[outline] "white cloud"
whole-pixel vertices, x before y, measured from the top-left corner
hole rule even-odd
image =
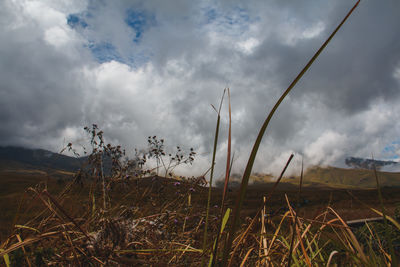
[[[255,38],[252,37],[250,38],[238,43],[238,47],[246,54],[252,54],[254,50],[260,43],[260,41]]]
[[[321,164],[324,165],[328,165],[334,163],[338,160],[342,159],[345,155],[346,147],[348,143],[347,137],[344,135],[330,130],[325,132],[314,142],[305,148],[305,155],[308,162],[312,165],[317,165]]]
[[[303,38],[308,39],[317,37],[325,30],[325,26],[323,22],[320,21],[313,25],[308,28],[305,29],[301,34]]]
[[[53,27],[55,25],[59,25],[66,24],[66,19],[65,14],[49,6],[42,2],[38,1],[25,1],[21,4],[23,8],[24,15],[32,19],[37,22],[39,27],[44,29]]]
[[[50,44],[53,45],[58,48],[61,48],[67,44],[70,40],[70,38],[66,29],[59,27],[53,27],[47,30],[46,30],[44,39]]]

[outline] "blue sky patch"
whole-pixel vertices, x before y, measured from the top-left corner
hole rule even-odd
[[[144,11],[138,10],[129,9],[126,13],[125,23],[135,31],[135,36],[133,40],[133,42],[138,43],[143,35],[143,34],[147,28],[155,24],[156,21],[154,15],[151,15]]]
[[[397,154],[396,153],[400,145],[400,140],[395,140],[397,141],[394,141],[383,148],[382,153],[386,155],[391,159],[398,159],[400,156]]]
[[[205,25],[209,24],[213,24],[217,26],[221,32],[225,34],[232,35],[238,35],[242,34],[247,31],[249,26],[251,22],[258,20],[256,19],[252,19],[249,14],[247,10],[239,7],[234,7],[228,10],[221,10],[215,7],[210,6],[210,7],[203,8],[203,14],[204,18],[203,22]]]
[[[225,17],[229,25],[237,24],[248,23],[250,20],[250,18],[246,10],[238,7],[233,10],[234,15],[227,16]]]
[[[210,23],[216,20],[218,14],[217,13],[216,9],[212,8],[208,10],[205,12],[206,20],[207,18],[207,23]]]
[[[124,61],[116,49],[111,43],[103,42],[101,43],[91,43],[87,46],[91,51],[94,57],[101,63],[108,62],[113,60],[121,62],[125,62]]]
[[[74,29],[75,28],[79,27],[86,28],[88,25],[79,15],[75,14],[69,14],[67,18],[67,23],[70,27]]]

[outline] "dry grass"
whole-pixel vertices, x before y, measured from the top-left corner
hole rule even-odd
[[[107,212],[101,208],[101,186],[91,192],[98,192],[89,195],[92,184],[86,181],[83,185],[67,184],[69,191],[55,195],[50,194],[44,185],[29,189],[26,197],[29,204],[36,200],[41,209],[36,208],[28,222],[20,220],[14,225],[12,234],[2,242],[0,256],[8,255],[10,262],[16,266],[24,265],[39,266],[43,265],[74,266],[84,265],[93,266],[161,266],[165,265],[182,266],[193,266],[201,263],[206,201],[208,189],[188,181],[179,181],[169,178],[153,176],[130,180],[123,184],[116,185],[109,192],[109,200]],[[359,241],[336,211],[328,203],[313,218],[300,216],[307,207],[298,210],[289,199],[295,199],[296,192],[292,192],[287,198],[286,205],[283,201],[277,207],[274,199],[264,202],[260,196],[256,209],[263,208],[264,215],[241,216],[240,226],[237,232],[230,258],[231,266],[280,266],[288,261],[291,239],[294,232],[292,264],[304,266],[309,262],[314,266],[325,266],[330,258],[330,264],[343,264],[356,266],[365,265],[370,262],[389,264],[389,254],[386,247],[381,249],[386,253],[369,253],[368,243]],[[210,210],[206,257],[211,254],[211,247],[219,230],[220,207],[213,206],[220,203],[222,190],[214,190]],[[371,243],[379,239],[383,244],[386,237],[371,229]],[[222,231],[219,248],[223,246],[227,231]],[[303,195],[311,195],[306,188]],[[283,209],[279,212],[272,212],[279,207]],[[229,203],[234,191],[227,197]],[[93,197],[98,205],[93,206]],[[221,248],[216,257],[221,257]],[[331,256],[332,251],[339,251]]]

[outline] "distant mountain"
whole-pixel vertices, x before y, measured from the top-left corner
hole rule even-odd
[[[32,149],[10,146],[6,147],[0,147],[0,160],[2,163],[3,167],[7,167],[7,165],[11,165],[16,166],[18,165],[26,167],[42,169],[47,169],[45,168],[54,169],[68,171],[74,171],[78,170],[81,166],[85,158],[77,158],[71,157],[64,155],[41,149]]]
[[[398,162],[369,159],[353,157],[349,157],[345,159],[345,161],[346,165],[352,168],[359,169],[364,169],[373,170],[375,165],[377,170],[388,169],[395,167],[400,167],[400,165]]]

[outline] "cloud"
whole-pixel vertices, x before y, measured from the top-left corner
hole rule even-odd
[[[320,164],[324,165],[331,164],[341,159],[345,156],[345,152],[344,147],[348,142],[345,136],[332,131],[327,131],[322,134],[316,141],[311,143],[305,150],[305,155],[308,161],[312,165],[320,165]]]
[[[162,1],[16,1],[6,0],[0,4],[0,121],[0,145],[20,145],[59,150],[65,140],[82,142],[83,127],[95,123],[101,127],[110,141],[123,144],[129,149],[146,146],[146,136],[155,135],[164,138],[170,148],[176,145],[195,147],[201,158],[195,168],[198,174],[207,169],[215,130],[216,114],[211,105],[218,106],[224,87],[231,87],[235,171],[243,170],[257,133],[269,111],[280,95],[351,7],[347,1],[331,2],[309,1],[305,3],[274,1],[195,1],[191,2],[176,0],[173,4]],[[262,143],[255,167],[257,171],[279,173],[291,152],[296,152],[295,173],[303,154],[306,165],[319,164],[343,165],[345,156],[369,157],[373,153],[376,158],[394,158],[383,149],[399,139],[398,107],[400,79],[399,24],[397,17],[400,5],[396,3],[362,2],[308,72],[285,100],[273,118]],[[221,144],[218,154],[218,173],[222,173],[226,148],[227,106],[224,102],[221,128]]]

